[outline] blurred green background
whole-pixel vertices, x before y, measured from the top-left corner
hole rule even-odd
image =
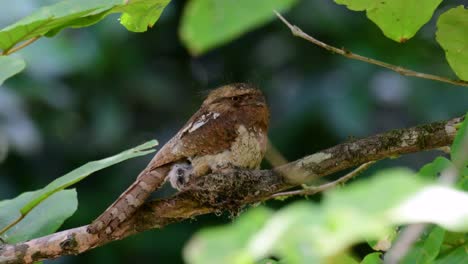
[[[263,89],[271,109],[271,125],[269,134],[272,142],[289,161],[352,138],[363,137],[391,129],[411,126],[462,115],[468,110],[468,89],[426,80],[405,77],[374,66],[335,55],[292,36],[289,30],[277,19],[199,57],[192,57],[181,43],[178,33],[181,18],[186,1],[172,1],[154,27],[144,33],[130,33],[118,23],[118,16],[114,15],[89,28],[64,31],[52,39],[41,39],[20,52],[27,62],[27,69],[0,86],[0,141],[7,143],[9,149],[0,149],[0,199],[12,198],[25,191],[41,188],[57,177],[88,161],[108,156],[154,138],[163,144],[177,131],[200,105],[207,90],[232,82],[250,82]],[[434,40],[435,20],[440,13],[465,1],[444,1],[435,16],[415,37],[404,44],[398,44],[384,37],[376,26],[366,18],[364,12],[353,12],[328,0],[314,1],[302,0],[285,15],[289,20],[320,40],[369,57],[416,70],[455,78],[445,60],[443,51]],[[182,248],[194,232],[201,228],[231,221],[228,217],[203,216],[194,220],[139,234],[77,256],[62,258],[49,263],[138,263],[143,262],[182,263]],[[100,172],[77,185],[79,196],[78,212],[66,222],[63,229],[87,224],[100,214],[132,181],[152,157],[148,156],[126,162]],[[18,0],[13,4],[0,1],[0,26],[4,27],[42,6],[56,2],[51,0]],[[431,160],[435,153],[428,152],[409,155],[399,159],[380,162],[379,167],[400,165],[416,168]],[[158,196],[167,196],[173,191],[167,188],[159,192]],[[278,207],[286,203],[272,202],[268,206]]]

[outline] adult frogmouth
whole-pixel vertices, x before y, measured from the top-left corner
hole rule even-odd
[[[211,91],[199,109],[188,121],[182,129],[159,150],[144,170],[140,174],[137,179],[121,196],[87,228],[90,233],[104,232],[110,234],[125,220],[132,215],[151,193],[157,189],[168,179],[173,187],[180,190],[186,184],[190,177],[199,177],[214,172],[221,172],[227,169],[237,168],[248,169],[257,169],[265,153],[267,142],[267,131],[269,120],[269,111],[264,97],[261,92],[249,84],[241,83],[226,85]]]

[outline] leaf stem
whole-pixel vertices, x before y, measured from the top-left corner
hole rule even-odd
[[[6,226],[0,230],[0,235],[2,235],[4,233],[19,222],[25,217],[25,214],[21,214],[19,217]]]
[[[9,55],[20,50],[33,43],[41,37],[39,36],[37,36],[32,38],[28,40],[27,40],[20,44],[11,48],[4,50],[1,55]]]
[[[362,56],[358,54],[353,53],[343,48],[337,48],[316,39],[304,32],[298,27],[289,23],[283,16],[276,11],[274,11],[275,13],[282,22],[289,27],[293,35],[301,38],[306,40],[327,50],[341,55],[347,57],[351,59],[359,60],[367,63],[372,64],[389,69],[398,73],[402,75],[437,81],[451,84],[455,85],[468,87],[468,82],[461,80],[454,80],[446,77],[435,75],[418,72],[398,66],[384,62],[374,59]]]

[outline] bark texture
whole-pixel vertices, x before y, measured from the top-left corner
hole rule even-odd
[[[454,139],[458,126],[464,119],[460,117],[445,121],[428,124],[406,129],[400,129],[341,144],[313,154],[271,170],[235,170],[222,174],[213,174],[197,178],[187,186],[187,190],[181,192],[169,198],[147,202],[130,218],[120,224],[115,232],[110,236],[106,236],[87,233],[87,226],[71,229],[12,245],[0,245],[0,263],[27,263],[55,258],[65,255],[75,255],[115,240],[119,240],[136,233],[155,228],[161,228],[169,224],[200,215],[225,210],[236,212],[240,207],[253,203],[266,200],[273,194],[309,181],[368,162],[409,153],[417,152],[449,146]]]

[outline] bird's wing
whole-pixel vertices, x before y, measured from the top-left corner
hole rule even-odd
[[[235,127],[237,123],[236,117],[229,111],[225,111],[221,113],[215,112],[210,112],[203,109],[200,109],[173,138],[166,143],[157,153],[147,167],[155,168],[184,159],[200,155],[206,155],[218,153],[224,150],[229,149],[232,143],[237,138],[237,128]]]

